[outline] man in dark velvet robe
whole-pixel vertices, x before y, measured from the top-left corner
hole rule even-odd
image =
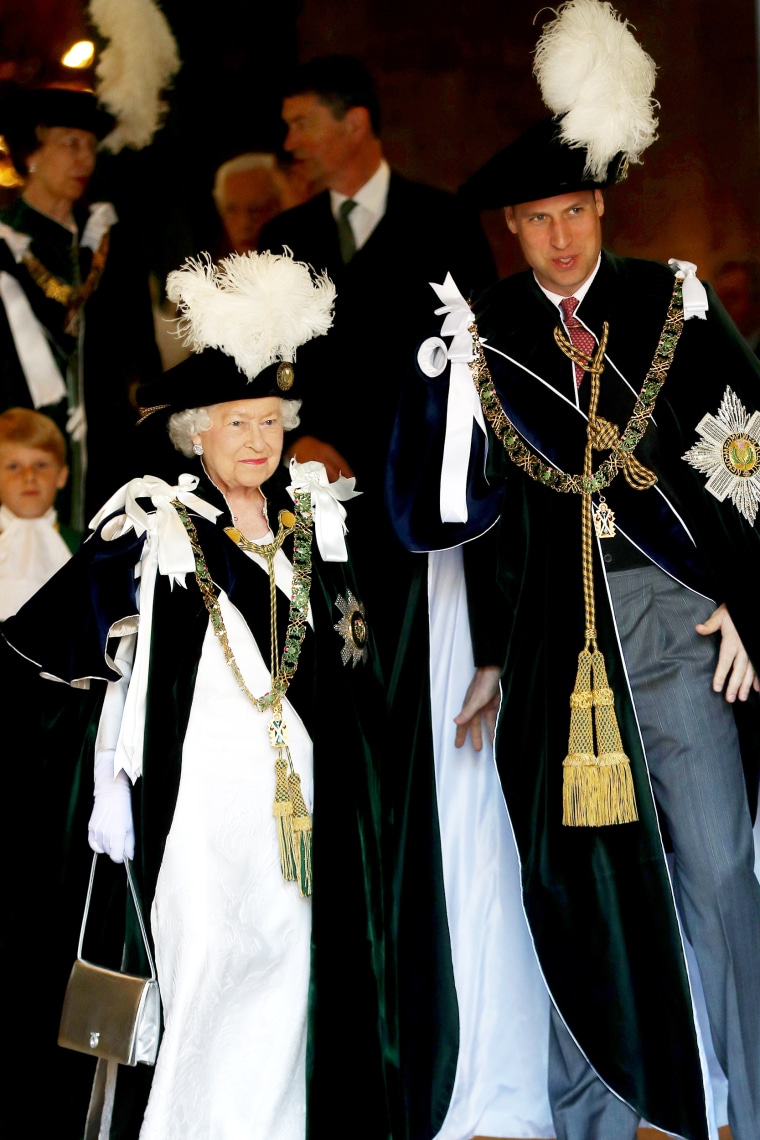
[[[542,970],[552,997],[549,1088],[557,1136],[567,1140],[634,1140],[640,1117],[689,1140],[707,1136],[705,1100],[688,977],[674,899],[698,961],[715,1051],[729,1081],[729,1119],[735,1140],[760,1135],[760,887],[753,871],[752,817],[757,804],[758,714],[754,663],[760,664],[760,609],[750,569],[760,553],[756,514],[760,496],[760,369],[709,286],[703,287],[689,263],[666,265],[616,257],[602,250],[603,179],[584,173],[585,154],[560,143],[552,120],[508,147],[467,189],[485,206],[502,206],[530,267],[477,297],[470,314],[460,297],[464,329],[474,321],[475,344],[470,365],[489,427],[486,433],[473,421],[465,524],[437,523],[429,492],[444,459],[446,397],[456,382],[422,369],[406,394],[394,441],[390,501],[407,545],[420,550],[464,541],[495,523],[496,562],[482,569],[481,605],[492,613],[513,612],[501,688],[496,757],[520,856],[525,907]],[[605,338],[597,416],[612,427],[592,454],[593,473],[616,456],[612,479],[591,481],[595,534],[590,538],[596,639],[604,658],[637,803],[637,821],[571,827],[563,823],[563,758],[568,755],[569,701],[589,626],[582,552],[580,485],[590,412],[590,361]],[[463,721],[495,697],[498,672],[479,669]],[[628,484],[622,470],[629,438],[639,467]],[[667,875],[665,843],[673,847],[673,877]],[[432,425],[423,448],[418,426]],[[575,296],[575,316],[561,303]],[[488,480],[482,479],[487,439]]]

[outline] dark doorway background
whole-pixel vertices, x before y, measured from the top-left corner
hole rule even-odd
[[[275,3],[222,0],[191,8],[184,0],[164,0],[161,6],[173,29],[183,63],[169,94],[167,123],[147,150],[103,157],[96,190],[139,218],[159,279],[187,255],[213,246],[219,232],[210,194],[215,167],[236,152],[276,147],[282,138],[278,114],[280,82],[297,60],[335,50],[362,57],[376,77],[383,110],[383,138],[389,161],[407,175],[452,189],[543,111],[530,70],[541,10],[540,0],[360,0],[279,0]],[[757,257],[760,250],[760,153],[758,119],[756,1],[746,0],[619,0],[618,6],[658,65],[659,137],[625,183],[607,194],[606,241],[619,252],[666,259],[674,255],[698,263],[700,275],[709,277],[725,258]],[[52,76],[60,50],[87,28],[85,0],[0,0],[0,80],[15,75],[27,81]],[[483,217],[503,273],[519,267],[519,260],[497,213]]]

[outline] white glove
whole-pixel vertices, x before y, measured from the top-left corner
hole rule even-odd
[[[108,854],[115,863],[123,863],[125,854],[130,860],[134,857],[135,839],[131,806],[131,785],[127,774],[122,769],[114,778],[114,750],[105,750],[96,754],[94,769],[94,805],[88,828],[88,838],[91,849],[99,854]]]
[[[85,409],[83,405],[77,405],[68,410],[66,429],[68,434],[74,442],[81,442],[85,439],[87,431],[87,425]]]

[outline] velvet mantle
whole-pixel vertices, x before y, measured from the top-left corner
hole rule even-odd
[[[496,739],[497,763],[520,855],[525,908],[546,983],[568,1026],[601,1078],[646,1119],[672,1134],[700,1140],[708,1133],[689,986],[659,823],[605,585],[602,550],[595,553],[597,623],[626,752],[631,760],[640,817],[637,824],[588,830],[562,827],[562,760],[567,751],[570,694],[584,637],[579,497],[549,490],[518,471],[489,431],[488,442],[474,425],[468,484],[469,519],[465,525],[440,524],[436,486],[442,458],[448,376],[426,379],[419,370],[404,395],[393,441],[387,498],[401,538],[412,550],[434,549],[473,539],[495,524],[496,561],[481,562],[481,609],[491,607],[497,625],[505,609],[513,615],[504,654],[503,697]],[[760,535],[728,501],[720,503],[704,490],[705,478],[681,458],[697,440],[696,425],[708,411],[716,415],[728,384],[750,413],[760,406],[760,371],[708,286],[709,319],[687,321],[653,419],[636,455],[659,476],[654,489],[632,492],[620,476],[605,493],[620,529],[666,572],[705,597],[705,618],[717,602],[726,602],[752,659],[760,664],[760,610],[749,571],[760,555]],[[573,369],[552,338],[559,314],[526,272],[498,283],[472,307],[499,400],[524,440],[562,471],[581,472],[586,422],[573,399]],[[616,258],[604,252],[598,274],[576,314],[599,337],[604,319],[610,327],[599,414],[623,427],[651,362],[673,289],[673,273],[661,264]],[[757,802],[758,718],[756,700],[737,710],[753,804]]]
[[[367,663],[342,664],[343,638],[332,628],[342,615],[334,603],[349,590],[361,600],[349,563],[323,563],[314,541],[311,599],[314,629],[306,634],[297,672],[289,693],[314,742],[314,890],[307,1062],[308,1136],[326,1135],[335,1127],[336,1105],[361,1104],[363,1133],[380,1140],[390,1136],[387,1086],[394,1081],[385,1007],[385,952],[380,850],[379,762],[385,743],[384,699],[372,640]],[[183,741],[208,617],[194,579],[188,578],[186,590],[158,579],[154,607],[143,774],[132,791],[137,843],[135,865],[148,911],[177,796]],[[85,676],[108,679],[112,671],[104,664],[105,634],[115,620],[136,613],[133,569],[143,543],[132,532],[110,543],[97,533],[47,586],[3,629],[8,641],[26,658],[63,681]],[[89,725],[87,743],[65,767],[74,785],[67,793],[71,820],[56,820],[51,853],[64,841],[78,850],[56,895],[56,909],[79,908],[76,900],[86,887],[86,821],[91,801],[94,732],[103,684],[94,681],[88,693],[55,686],[76,711],[65,720],[61,756],[71,753],[71,733],[80,731],[82,718]],[[229,512],[215,490],[205,481],[197,491],[226,510],[215,525],[198,516],[193,519],[214,582],[242,612],[267,658],[269,647],[269,589],[267,576],[228,539],[222,528],[230,523]],[[151,1071],[141,1067],[120,1072],[112,1137],[137,1136]],[[287,476],[278,472],[265,487],[271,520],[293,504],[285,490]],[[128,920],[128,967],[140,968],[140,944]],[[70,965],[76,949],[75,941],[53,939],[53,953]],[[65,1063],[79,1062],[76,1078],[92,1070],[89,1059],[68,1054]],[[283,641],[288,606],[278,606],[279,641]],[[113,904],[109,894],[97,911],[103,925]],[[57,1024],[59,1009],[46,1013],[46,1034]],[[201,473],[198,460],[182,462],[182,469]],[[111,885],[119,889],[122,880],[110,870]],[[36,687],[53,687],[35,677]]]

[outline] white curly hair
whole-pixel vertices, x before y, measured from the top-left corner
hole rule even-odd
[[[193,456],[193,436],[208,430],[213,426],[212,413],[217,404],[206,407],[190,408],[173,414],[168,421],[167,429],[174,447],[187,457]],[[281,420],[284,431],[294,430],[300,423],[299,411],[302,401],[280,398]]]

